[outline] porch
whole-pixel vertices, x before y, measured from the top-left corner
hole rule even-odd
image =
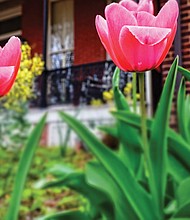
[[[60,110],[69,113],[77,118],[81,121],[96,134],[100,135],[97,129],[97,126],[113,123],[114,119],[109,112],[114,106],[114,102],[109,102],[107,103],[103,96],[103,92],[108,91],[112,88],[112,78],[115,68],[113,61],[104,61],[102,62],[98,62],[74,66],[69,66],[65,68],[55,69],[47,71],[47,69],[36,83],[36,94],[38,94],[37,98],[31,103],[31,107],[27,117],[32,124],[35,124],[46,111],[48,114],[47,124],[43,139],[45,145],[50,146],[58,146],[66,137],[68,130],[68,126],[61,121],[58,113]],[[148,115],[152,115],[153,108],[151,74],[147,71],[145,83],[146,99]],[[123,93],[127,83],[131,83],[132,79],[132,73],[120,71],[120,89]],[[72,132],[69,134],[68,146],[75,146],[78,140],[76,135]],[[100,100],[101,105],[96,106],[92,105],[93,100]],[[132,99],[132,93],[130,98]]]

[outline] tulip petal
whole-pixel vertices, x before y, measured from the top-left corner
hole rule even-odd
[[[102,16],[98,15],[96,17],[95,23],[98,34],[103,45],[110,56],[111,58],[114,62],[119,68],[123,69],[123,68],[119,63],[110,45],[110,43],[108,37],[108,29],[106,21]]]
[[[127,10],[122,6],[116,3],[111,3],[113,4],[108,5],[105,10],[105,16],[107,21],[109,33],[113,35],[117,35],[118,36],[122,27],[125,25],[137,25],[137,23],[136,19],[131,12]]]
[[[143,41],[146,41],[146,37],[144,40],[142,36],[141,37],[134,35],[134,30],[132,34],[128,26],[124,26],[121,31],[120,39],[119,39],[121,47],[124,53],[127,60],[132,66],[132,70],[135,71],[140,72],[152,69],[156,66],[165,49],[167,42],[167,37],[166,39],[167,34],[165,32],[165,36],[164,38],[164,34],[161,33],[162,39],[162,40],[155,39],[153,36],[152,39],[147,39],[147,43],[153,43],[150,45]],[[146,32],[147,28],[135,27],[141,29],[141,33],[145,33]],[[152,31],[148,30],[150,34],[150,32]],[[148,29],[152,29],[153,28],[148,28]],[[141,41],[138,40],[141,39]],[[155,33],[157,32],[152,32]]]
[[[140,0],[139,3],[137,12],[138,10],[138,12],[142,11],[149,12],[147,13],[153,14],[154,12],[154,7],[152,1],[153,0]]]
[[[21,55],[21,51],[20,40],[16,37],[11,37],[7,43],[0,51],[0,58],[1,56],[0,62],[0,66],[15,66],[18,62],[19,58]]]
[[[172,28],[176,22],[178,15],[179,11],[178,6],[178,2],[177,4],[176,0],[169,0],[161,9],[156,18],[155,26],[158,27],[168,28]]]
[[[136,11],[138,7],[138,4],[132,0],[123,0],[118,3],[127,9],[127,10],[132,11]]]
[[[113,49],[114,53],[117,58],[120,65],[121,66],[126,68],[122,68],[122,70],[124,70],[130,66],[130,65],[126,60],[124,55],[120,47],[119,42],[119,36],[121,29],[124,25],[137,25],[137,23],[136,19],[133,15],[132,13],[131,13],[126,9],[122,6],[118,4],[114,3],[112,3],[106,7],[105,14],[107,22],[108,28],[108,37],[110,44],[111,48]]]
[[[14,81],[14,77],[15,73],[14,75],[15,70],[14,66],[7,66],[5,67],[0,67],[0,96],[2,96],[6,94],[10,89],[11,88]]]
[[[165,38],[166,38],[169,33],[171,33],[171,29],[167,28],[159,28],[151,27],[133,26],[127,26],[127,28],[136,39],[142,44],[153,45],[157,44]]]
[[[102,22],[97,22],[97,29],[99,29],[99,35],[103,44],[113,60],[122,70],[129,71],[143,71],[157,67],[164,59],[172,44],[176,32],[177,24],[177,19],[179,11],[177,0],[170,0],[166,3],[157,16],[153,16],[153,5],[152,0],[140,0],[138,4],[129,0],[122,0],[118,3],[113,3],[107,6],[105,10],[105,15],[106,19]]]
[[[155,25],[156,17],[153,15],[147,12],[143,12],[145,11],[141,12],[138,12],[136,17],[138,25],[139,26],[145,26],[154,27]]]
[[[175,25],[170,35],[171,36],[168,36],[167,44],[165,49],[164,52],[160,58],[160,61],[159,59],[158,63],[156,67],[158,67],[160,65],[167,54],[172,45],[175,35],[177,28],[177,23],[175,23]]]
[[[0,46],[0,55],[1,59],[0,60],[0,96],[2,96],[9,92],[9,91],[13,84],[17,75],[20,63],[21,57],[21,46],[19,38],[13,36],[13,37],[10,38],[6,45],[2,48]]]

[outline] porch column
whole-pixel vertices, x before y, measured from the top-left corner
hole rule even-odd
[[[181,25],[180,12],[179,14],[177,26],[177,30],[174,42],[174,52],[175,58],[178,54],[179,58],[179,65],[182,65],[182,46],[181,31]],[[180,85],[180,84],[182,76],[181,73],[178,72],[177,75],[175,90],[177,93]],[[179,6],[180,8],[180,0],[177,0]]]
[[[47,107],[47,74],[47,41],[48,23],[48,0],[44,0],[43,3],[43,54],[44,66],[44,70],[41,76],[40,77],[40,89],[41,91],[40,104],[39,104],[41,108],[43,108]]]

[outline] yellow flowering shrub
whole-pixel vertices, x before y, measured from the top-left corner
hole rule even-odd
[[[132,84],[133,83],[129,82],[127,83],[126,84],[126,85],[123,90],[124,96],[125,94],[126,100],[127,98],[129,102],[130,101],[132,96]],[[113,101],[113,90],[111,89],[107,91],[104,91],[103,94],[103,98],[106,103],[112,101]]]
[[[111,89],[108,91],[104,91],[103,94],[103,99],[107,102],[114,100],[113,99],[113,90]]]
[[[20,103],[24,103],[36,96],[35,95],[33,89],[34,81],[35,77],[40,75],[42,73],[44,65],[41,55],[36,54],[32,57],[31,48],[28,43],[23,43],[22,46],[22,54],[20,68],[15,82],[12,89],[10,91],[3,99],[3,106],[7,109],[12,109],[18,111],[21,107],[20,108]]]
[[[130,82],[128,82],[125,87],[124,89],[124,93],[125,95],[130,97],[132,93],[132,83]]]
[[[40,75],[43,71],[44,63],[41,56],[36,54],[32,57],[31,48],[27,43],[22,44],[22,54],[20,68],[17,77],[13,86],[9,93],[4,97],[3,96],[0,100],[1,109],[0,107],[0,131],[1,129],[0,136],[1,142],[0,147],[16,150],[23,146],[26,140],[31,127],[31,126],[26,117],[28,110],[28,102],[31,98],[35,97],[34,90],[33,88],[34,84],[35,77]]]
[[[92,99],[90,103],[90,105],[95,106],[101,106],[103,104],[101,100],[99,99]]]

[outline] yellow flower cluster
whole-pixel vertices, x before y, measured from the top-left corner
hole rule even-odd
[[[133,87],[132,89],[132,83],[130,82],[128,83],[127,83],[124,89],[124,93],[126,97],[128,100],[129,102],[131,100],[132,92]],[[136,99],[139,100],[140,98],[140,94],[138,93],[136,93]]]
[[[101,100],[99,99],[92,99],[90,103],[90,105],[95,106],[101,106],[103,104]]]
[[[128,82],[124,88],[123,92],[125,96],[128,101],[132,101],[132,83],[130,82]],[[103,100],[107,103],[113,101],[113,90],[111,89],[107,91],[104,91],[103,94]],[[96,103],[101,104],[99,100],[92,99],[94,100],[91,103],[91,105],[96,105],[98,104]],[[137,92],[136,97],[136,99],[139,100],[140,96]]]
[[[128,82],[125,87],[124,90],[124,94],[129,97],[131,96],[132,90],[132,83],[130,82]]]
[[[22,54],[20,68],[15,82],[12,89],[10,91],[4,98],[3,102],[4,107],[8,109],[14,109],[19,110],[19,107],[20,103],[26,102],[35,96],[33,89],[34,81],[35,77],[40,75],[42,73],[44,66],[44,62],[42,61],[42,57],[36,53],[33,57],[31,53],[31,47],[27,44],[29,43],[25,43],[23,44],[22,45]]]
[[[111,89],[108,91],[104,91],[103,94],[103,99],[107,102],[114,100],[113,99],[113,90]]]

